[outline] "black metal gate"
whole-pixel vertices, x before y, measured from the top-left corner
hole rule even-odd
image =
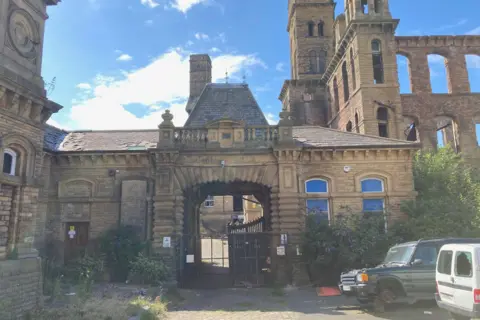
[[[264,217],[246,224],[232,225],[227,226],[228,235],[184,235],[179,237],[176,248],[177,259],[177,279],[180,286],[192,288],[215,288],[237,286],[261,286],[269,284],[270,275],[270,262],[272,235],[264,231],[265,225]]]

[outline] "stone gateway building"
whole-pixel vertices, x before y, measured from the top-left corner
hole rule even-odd
[[[63,259],[68,260],[78,248],[83,248],[105,231],[121,224],[135,226],[142,238],[152,241],[154,251],[166,259],[174,278],[181,284],[201,270],[203,256],[200,217],[217,197],[230,197],[258,204],[262,208],[255,217],[242,224],[229,226],[219,250],[210,249],[210,255],[221,255],[234,279],[263,284],[261,269],[269,268],[273,278],[298,283],[304,276],[296,266],[301,253],[295,249],[307,215],[312,214],[319,220],[332,221],[340,214],[350,212],[388,212],[387,225],[400,216],[399,203],[415,197],[412,172],[412,157],[420,147],[435,148],[439,136],[473,162],[479,158],[475,127],[480,121],[480,95],[470,93],[465,58],[466,54],[480,55],[480,36],[397,37],[394,33],[400,21],[392,17],[388,0],[346,0],[344,13],[334,18],[335,1],[329,0],[289,0],[287,30],[290,34],[291,80],[285,81],[279,97],[283,104],[278,125],[269,125],[247,84],[211,83],[211,61],[208,55],[192,55],[190,59],[190,95],[186,108],[190,116],[183,127],[175,127],[168,109],[163,115],[157,129],[121,131],[64,131],[46,124],[51,115],[61,110],[61,106],[47,99],[41,74],[42,50],[47,5],[57,5],[58,0],[0,0],[0,124],[3,173],[0,177],[0,302],[7,296],[12,305],[22,305],[25,310],[40,302],[41,280],[37,250],[53,244]],[[432,53],[445,56],[450,94],[432,94],[426,57]],[[408,57],[412,94],[400,95],[396,55]],[[253,216],[252,206],[244,206],[244,216]],[[286,246],[287,263],[281,246]]]

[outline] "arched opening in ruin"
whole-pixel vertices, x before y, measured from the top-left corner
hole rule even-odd
[[[405,55],[401,54],[397,54],[396,56],[397,60],[397,67],[398,79],[400,87],[400,93],[403,94],[411,94],[412,92],[411,72],[410,67],[410,62],[409,58]]]
[[[430,78],[432,93],[449,93],[449,87],[447,74],[446,63],[446,57],[436,54],[430,54],[426,57],[428,57],[428,61],[430,73]]]
[[[456,152],[460,152],[459,145],[459,139],[458,126],[454,119],[448,116],[438,116],[434,118],[435,127],[436,127],[437,148],[440,148],[449,146]]]
[[[271,195],[270,187],[258,183],[236,180],[231,182],[222,182],[218,181],[199,184],[186,188],[184,192],[183,230],[181,240],[177,249],[177,278],[179,285],[183,287],[206,288],[233,287],[247,281],[254,286],[262,286],[270,283],[268,270],[271,253]]]
[[[467,55],[465,56],[466,62],[468,75],[470,86],[470,91],[476,93],[480,92],[480,55]]]

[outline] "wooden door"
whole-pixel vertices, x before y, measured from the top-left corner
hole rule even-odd
[[[65,264],[77,258],[82,256],[88,244],[89,224],[88,222],[70,222],[65,224],[65,247],[64,258]]]

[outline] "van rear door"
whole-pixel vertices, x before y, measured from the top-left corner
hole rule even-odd
[[[460,246],[455,250],[454,261],[454,300],[457,307],[467,311],[473,311],[474,297],[473,293],[475,264],[472,246]]]
[[[447,246],[443,246],[438,256],[437,268],[436,275],[436,279],[438,291],[441,300],[450,303],[454,304],[454,297],[453,280],[454,282],[453,273],[453,261],[454,251]]]

